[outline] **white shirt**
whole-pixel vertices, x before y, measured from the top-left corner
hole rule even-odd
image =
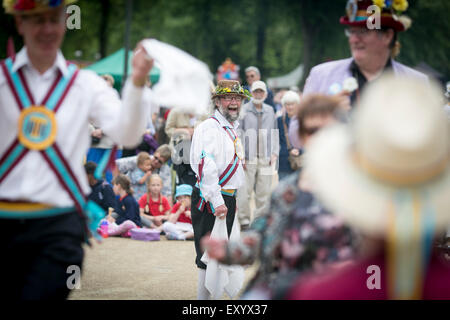
[[[232,125],[216,110],[214,115],[219,120],[219,124],[215,119],[208,119],[199,124],[194,131],[191,145],[190,156],[190,163],[193,170],[197,176],[202,153],[206,154],[204,163],[200,188],[203,197],[208,201],[216,208],[225,203],[221,193],[221,189],[237,189],[245,182],[245,175],[241,162],[231,179],[222,187],[219,184],[219,177],[230,163],[234,157],[235,151],[234,143],[222,126],[227,126],[233,129],[237,135],[238,120]]]
[[[69,164],[78,180],[85,195],[89,194],[90,190],[83,164],[84,159],[90,145],[89,123],[102,128],[103,132],[119,145],[130,146],[137,144],[146,127],[146,120],[150,111],[150,89],[143,89],[134,86],[131,82],[127,82],[123,91],[123,103],[105,81],[91,71],[81,70],[56,114],[57,128],[56,142]],[[59,183],[55,174],[51,169],[39,151],[30,150],[2,182],[0,186],[0,199],[28,201],[41,203],[59,207],[69,207],[74,205],[73,201]],[[65,75],[68,71],[66,61],[60,51],[53,66],[43,74],[39,73],[32,65],[28,58],[26,46],[16,56],[12,69],[16,71],[21,67],[35,102],[39,104],[56,78],[59,70]],[[17,124],[20,112],[4,74],[0,69],[0,158],[16,138],[18,134]]]

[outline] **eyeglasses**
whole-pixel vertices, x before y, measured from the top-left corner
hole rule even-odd
[[[162,165],[165,163],[158,157],[154,155],[154,158]]]
[[[230,102],[234,99],[236,102],[240,102],[242,101],[242,97],[238,96],[226,96],[222,97],[225,101]]]
[[[249,74],[251,75],[246,75],[246,78],[253,78],[256,76],[253,74]]]
[[[358,37],[367,35],[371,30],[365,28],[349,29],[348,28],[344,30],[346,37],[349,37],[353,35],[359,36]]]

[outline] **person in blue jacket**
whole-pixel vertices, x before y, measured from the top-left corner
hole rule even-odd
[[[114,194],[119,196],[115,220],[116,225],[121,225],[124,221],[130,220],[136,224],[137,226],[142,227],[142,223],[140,218],[139,207],[137,202],[132,195],[133,192],[130,186],[131,185],[130,180],[128,177],[122,174],[120,174],[113,179],[113,188]]]
[[[88,161],[85,165],[85,169],[88,179],[89,184],[92,190],[87,199],[94,201],[96,203],[107,213],[109,212],[109,208],[111,208],[115,211],[117,211],[117,201],[112,188],[110,184],[106,181],[101,179],[96,179],[94,176],[97,167],[96,163],[92,161]]]

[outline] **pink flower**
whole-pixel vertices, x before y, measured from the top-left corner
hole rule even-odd
[[[34,0],[18,0],[16,4],[15,3],[14,8],[15,10],[19,10],[21,11],[34,9],[36,5]]]

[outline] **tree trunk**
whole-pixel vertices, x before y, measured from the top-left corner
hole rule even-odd
[[[269,10],[269,0],[262,0],[256,11],[257,30],[256,39],[256,59],[257,65],[260,70],[261,74],[264,74],[265,69],[264,64],[264,51],[266,39],[266,32],[268,21],[267,19],[268,15],[267,14]]]
[[[100,0],[101,10],[99,32],[99,51],[101,58],[104,58],[107,54],[107,46],[108,40],[107,33],[109,18],[110,4],[110,0]]]

